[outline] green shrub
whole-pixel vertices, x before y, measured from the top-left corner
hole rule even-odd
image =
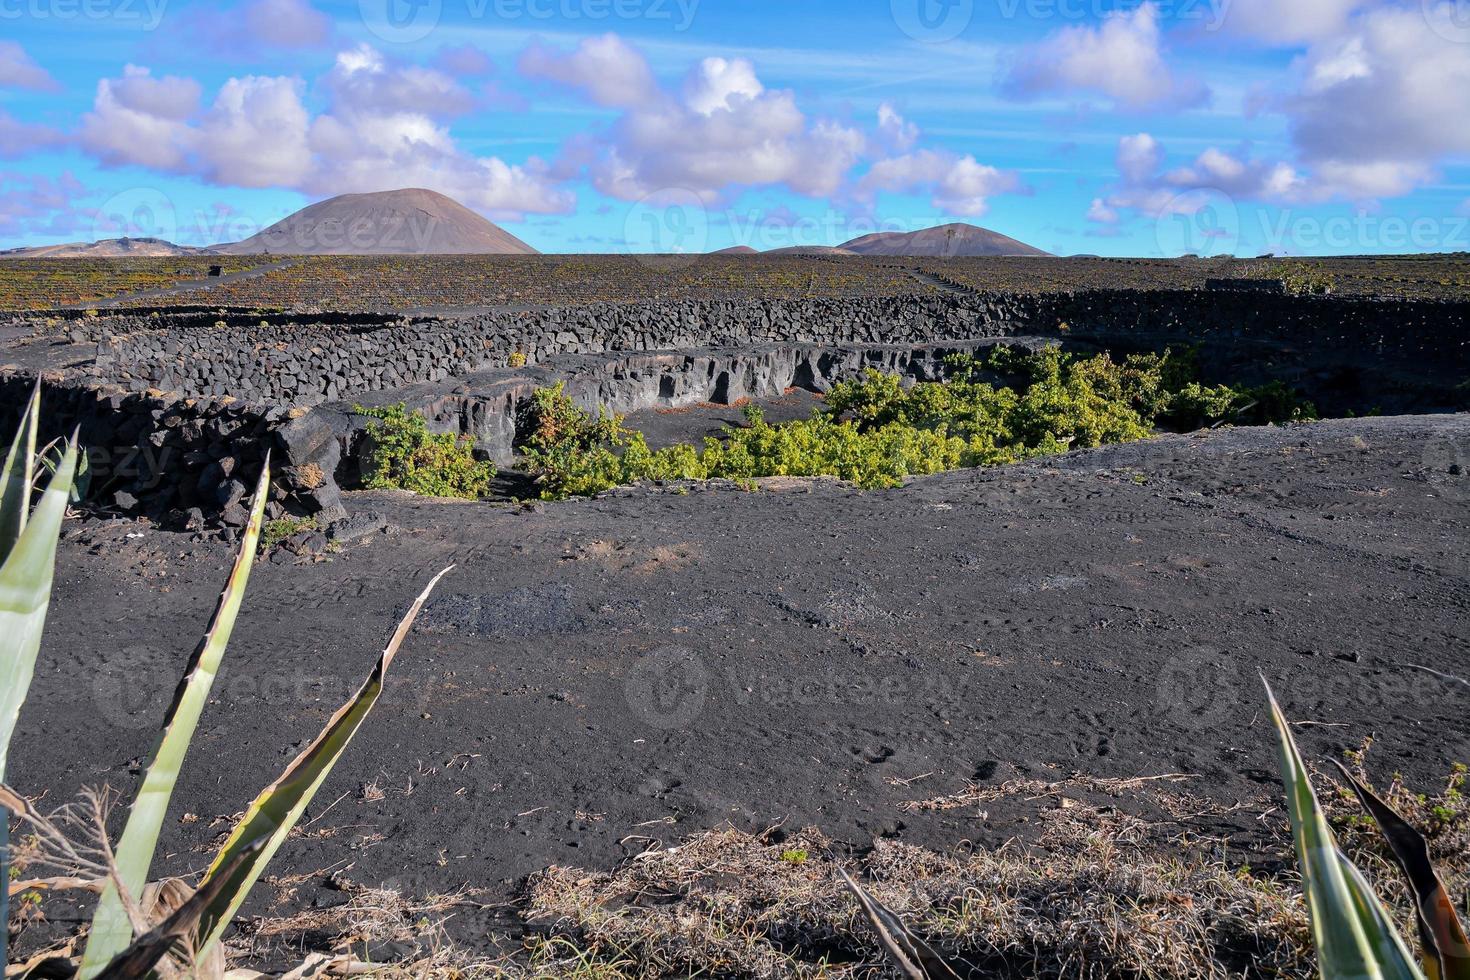
[[[623,428],[623,416],[600,412],[595,416],[576,406],[565,393],[562,382],[554,386],[535,391],[527,416],[528,433],[523,443],[521,468],[536,474],[542,498],[552,500],[595,494],[611,488],[645,479],[705,478],[706,474],[693,446],[683,445],[653,453],[641,433]]]
[[[560,386],[537,390],[531,405],[522,468],[535,474],[545,499],[591,494],[641,480],[728,478],[739,482],[774,476],[833,476],[865,488],[893,487],[908,477],[958,468],[1002,464],[1063,451],[1146,438],[1160,427],[1193,428],[1222,421],[1269,422],[1315,417],[1312,408],[1279,382],[1253,389],[1199,384],[1194,352],[1131,355],[1117,362],[1106,354],[1082,358],[1051,347],[1038,351],[1001,347],[982,360],[970,355],[952,355],[945,360],[946,380],[904,386],[901,378],[869,369],[861,379],[832,386],[825,410],[807,419],[771,425],[757,407],[747,408],[744,427],[727,427],[719,439],[707,439],[702,449],[686,444],[651,452],[641,433],[625,429],[622,416],[600,413],[595,417],[574,405]]]
[[[1287,293],[1294,295],[1329,295],[1334,291],[1336,284],[1335,275],[1320,266],[1301,262],[1281,262],[1271,266],[1268,276],[1281,281]]]
[[[355,407],[355,411],[376,420],[367,429],[368,445],[362,460],[362,482],[368,489],[401,489],[428,496],[474,499],[485,496],[497,472],[493,464],[474,458],[472,438],[430,433],[421,411],[409,412],[403,403],[378,408]]]
[[[259,553],[265,555],[272,551],[279,545],[299,532],[306,530],[320,530],[320,522],[315,518],[301,518],[288,516],[269,521],[264,524],[261,535]]]
[[[964,465],[966,443],[942,432],[892,422],[872,429],[836,420],[829,414],[817,414],[811,418],[773,426],[756,414],[746,428],[726,429],[723,439],[709,439],[698,458],[707,477],[743,480],[775,476],[833,476],[868,489],[899,485],[908,475],[936,473]]]

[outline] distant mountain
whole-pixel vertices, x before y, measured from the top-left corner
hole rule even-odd
[[[0,250],[0,259],[13,258],[109,258],[132,257],[167,257],[205,254],[208,250],[187,246],[181,246],[158,238],[145,237],[109,239],[92,242],[81,242]]]
[[[1047,252],[991,230],[963,223],[953,223],[910,233],[889,232],[866,235],[844,243],[839,249],[862,255],[920,257],[1025,256],[1049,256]]]
[[[769,250],[763,254],[772,255],[854,255],[859,253],[844,247],[820,246],[791,246]]]
[[[758,250],[748,245],[738,245],[720,249],[709,254],[717,255],[750,255],[759,254]]]
[[[242,242],[214,247],[221,254],[537,254],[536,250],[478,214],[442,194],[424,189],[405,189],[381,192],[343,195],[308,206]]]

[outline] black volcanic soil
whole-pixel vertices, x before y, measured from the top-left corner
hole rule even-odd
[[[649,446],[656,449],[684,442],[700,445],[705,438],[719,437],[726,427],[739,427],[744,425],[745,404],[752,404],[761,409],[766,420],[773,424],[810,418],[823,405],[819,395],[804,389],[794,388],[779,397],[758,399],[734,405],[709,403],[677,408],[646,409],[627,413],[624,424],[628,429],[642,432]]]
[[[212,842],[362,679],[406,603],[439,568],[457,563],[398,658],[389,693],[318,796],[307,825],[275,859],[278,873],[333,868],[357,881],[418,891],[475,883],[507,895],[524,875],[555,862],[597,867],[727,822],[746,828],[815,826],[860,846],[883,834],[942,848],[1028,837],[1035,825],[1004,809],[906,813],[901,804],[1016,776],[1197,774],[1190,792],[1247,807],[1189,830],[1236,835],[1245,853],[1280,790],[1256,672],[1263,669],[1295,720],[1305,749],[1318,758],[1377,736],[1369,768],[1425,787],[1470,754],[1470,687],[1424,671],[1470,676],[1470,416],[1366,419],[1170,437],[1009,468],[948,474],[888,492],[861,493],[826,481],[751,492],[733,488],[651,489],[537,508],[429,501],[396,494],[351,494],[352,510],[380,512],[398,526],[316,565],[260,564],[165,828],[166,872],[202,869]],[[13,783],[56,804],[85,784],[109,783],[130,794],[171,690],[223,581],[229,549],[131,523],[93,520],[72,525],[61,551],[47,644],[11,751]],[[318,900],[309,880],[294,901]]]

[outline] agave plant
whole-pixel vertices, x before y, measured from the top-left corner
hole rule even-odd
[[[0,475],[0,577],[0,679],[0,782],[4,781],[9,743],[31,682],[49,604],[57,540],[70,497],[78,456],[74,438],[67,442],[48,485],[33,511],[30,504],[36,475],[36,446],[39,423],[39,383],[24,411]],[[0,962],[5,962],[8,944],[9,814],[0,814],[0,887]]]
[[[1278,741],[1289,812],[1323,980],[1370,978],[1429,980],[1470,980],[1470,943],[1448,894],[1431,863],[1425,838],[1385,802],[1345,770],[1341,771],[1389,844],[1390,853],[1413,887],[1422,957],[1416,961],[1385,907],[1360,871],[1339,847],[1318,800],[1289,725],[1267,683],[1266,689]]]
[[[256,486],[250,517],[237,556],[205,636],[196,647],[178,686],[104,883],[79,970],[81,977],[126,980],[154,975],[167,954],[182,946],[201,963],[210,957],[234,914],[382,694],[387,670],[426,600],[448,568],[433,579],[405,614],[362,688],[337,711],[314,741],[250,805],[198,886],[153,922],[144,918],[138,900],[146,885],[159,834],[186,754],[236,621],[258,546],[269,483],[269,457]],[[75,435],[60,448],[59,459],[36,451],[39,410],[39,387],[28,404],[0,476],[0,708],[0,786],[4,781],[5,754],[34,671],[50,596],[57,540],[79,467]],[[33,511],[29,504],[39,467],[52,471],[51,479]],[[8,867],[0,875],[0,903],[8,893]],[[0,859],[5,858],[6,838],[0,838]],[[8,835],[8,813],[0,827]],[[0,939],[0,963],[7,958]]]
[[[267,458],[233,570],[220,597],[210,627],[195,650],[167,713],[161,736],[116,851],[117,873],[104,889],[84,951],[80,977],[108,979],[147,975],[129,972],[150,956],[139,954],[139,943],[154,953],[148,970],[179,938],[198,961],[208,961],[229,922],[381,696],[388,668],[425,602],[448,568],[438,574],[418,597],[399,624],[365,683],[333,716],[311,744],[291,762],[282,775],[255,798],[215,858],[193,898],[173,914],[180,918],[140,936],[136,914],[127,906],[145,884],[163,820],[187,749],[232,632],[256,553],[269,483],[269,462]]]

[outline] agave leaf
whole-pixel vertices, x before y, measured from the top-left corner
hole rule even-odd
[[[1385,801],[1338,763],[1338,768],[1367,812],[1374,818],[1396,862],[1415,892],[1418,912],[1417,918],[1427,974],[1434,980],[1470,980],[1470,944],[1447,890],[1432,864],[1427,843],[1423,836]]]
[[[0,474],[0,587],[0,693],[0,781],[4,780],[9,744],[32,679],[50,599],[57,542],[76,473],[78,455],[74,437],[33,514],[29,514],[39,400],[39,381]],[[0,886],[9,882],[9,816],[0,812]],[[0,964],[8,963],[8,888],[0,887]]]
[[[898,915],[881,903],[857,883],[845,870],[839,869],[839,873],[847,886],[853,893],[891,960],[909,980],[958,980],[957,974],[938,952],[922,938],[909,930]]]
[[[380,697],[388,669],[417,616],[440,579],[452,569],[452,565],[437,574],[412,605],[392,635],[375,668],[358,692],[335,713],[315,740],[291,762],[283,774],[253,801],[219,852],[205,879],[206,884],[223,878],[215,898],[202,915],[197,931],[201,955],[217,941],[252,887]],[[265,847],[251,860],[239,863],[234,859],[248,843],[266,837]]]
[[[98,980],[141,980],[151,975],[155,966],[177,945],[187,941],[192,937],[201,915],[225,885],[229,877],[222,875],[213,882],[206,880],[188,900],[157,926],[131,943],[105,966],[98,976]],[[230,870],[253,859],[266,844],[263,838],[243,846],[233,860]]]
[[[1291,731],[1269,685],[1262,676],[1278,736],[1280,758],[1294,838],[1323,980],[1346,978],[1384,978],[1388,980],[1423,980],[1423,976],[1399,933],[1366,880],[1339,849],[1315,793]]]
[[[25,527],[34,479],[35,452],[39,415],[40,383],[38,379],[36,387],[25,409],[0,474],[0,561],[5,561]]]
[[[218,601],[207,632],[193,652],[170,705],[149,768],[130,810],[128,821],[115,850],[118,875],[128,894],[137,897],[147,882],[152,858],[178,776],[234,627],[256,555],[269,484],[269,460],[268,456],[256,488],[249,521],[242,537],[234,566]],[[109,881],[96,908],[80,971],[83,980],[94,977],[133,940],[133,932],[117,889]]]
[[[0,569],[0,780],[4,777],[9,743],[32,677],[49,604],[57,543],[77,464],[78,453],[74,440],[69,446],[57,471]]]

